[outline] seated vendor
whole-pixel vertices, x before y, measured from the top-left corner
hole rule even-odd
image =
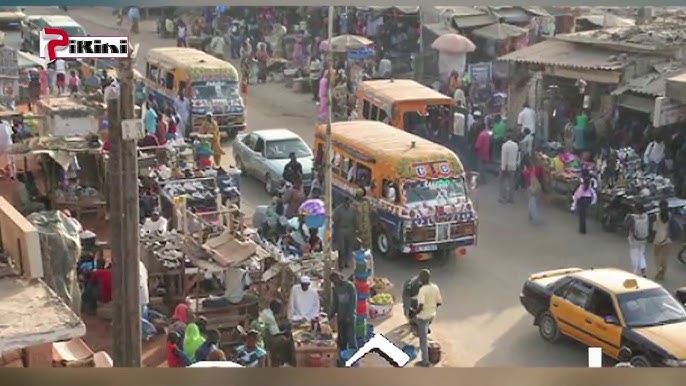
[[[294,285],[291,290],[289,305],[289,314],[290,320],[295,321],[305,320],[310,321],[318,318],[321,309],[320,298],[318,293],[315,289],[311,287],[311,279],[307,276],[302,276],[299,285]]]
[[[245,367],[265,367],[267,355],[266,351],[258,346],[257,342],[259,341],[260,333],[255,330],[250,330],[245,337],[245,344],[236,348],[236,362]]]
[[[159,212],[155,211],[150,217],[145,220],[141,228],[143,232],[149,233],[158,232],[162,234],[166,233],[168,230],[168,222],[165,218],[160,216]]]

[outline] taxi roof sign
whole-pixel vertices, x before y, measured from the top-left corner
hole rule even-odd
[[[628,289],[631,288],[638,288],[638,283],[636,279],[628,279],[624,281],[623,286]]]

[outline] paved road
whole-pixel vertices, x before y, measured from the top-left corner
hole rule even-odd
[[[586,350],[578,344],[568,342],[552,345],[543,342],[532,324],[532,320],[519,304],[518,296],[523,282],[530,272],[572,266],[590,267],[611,266],[629,268],[626,242],[623,237],[604,233],[597,224],[590,224],[590,234],[583,236],[576,233],[575,217],[558,208],[545,208],[546,225],[539,227],[530,226],[527,222],[525,199],[521,196],[515,205],[503,206],[496,201],[497,188],[493,184],[481,187],[478,199],[480,216],[479,246],[463,257],[453,260],[442,266],[435,262],[419,263],[411,261],[378,261],[376,268],[379,275],[387,277],[399,286],[421,267],[432,268],[435,282],[442,288],[446,305],[441,308],[434,330],[434,335],[442,344],[452,366],[587,366]],[[312,141],[316,110],[308,96],[294,93],[279,84],[250,86],[248,99],[248,126],[250,130],[278,127],[287,127],[302,135],[308,142]],[[117,31],[109,11],[98,8],[70,9],[70,14],[92,34],[111,34]],[[156,36],[153,23],[143,22],[141,34],[133,39],[141,43],[141,55],[145,55],[148,48],[175,44],[172,40],[162,40]],[[268,198],[260,184],[248,179],[242,183],[245,206],[249,213],[254,205],[266,202]],[[686,267],[680,266],[676,259],[672,259],[666,286],[673,289],[686,283]],[[7,44],[18,41],[18,35],[8,33]],[[28,10],[34,14],[56,11],[52,9]]]

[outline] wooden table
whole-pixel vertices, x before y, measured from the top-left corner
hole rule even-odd
[[[294,350],[295,354],[296,367],[314,367],[311,362],[318,361],[322,364],[320,367],[337,367],[339,357],[337,343],[336,345],[335,337],[328,341],[316,340],[305,342],[298,339],[302,334],[309,331],[309,326],[306,328],[294,328],[293,333]]]

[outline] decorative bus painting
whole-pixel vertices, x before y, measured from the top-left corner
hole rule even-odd
[[[237,133],[246,129],[246,110],[244,101],[239,92],[239,77],[238,72],[233,65],[206,53],[192,48],[172,47],[150,49],[146,57],[146,72],[144,80],[146,91],[154,96],[158,105],[170,107],[181,91],[191,102],[192,123],[195,130],[199,129],[207,114],[211,113],[218,124],[223,137],[233,138]]]
[[[372,235],[375,252],[382,255],[411,254],[419,260],[427,260],[435,256],[444,257],[465,253],[467,247],[477,244],[478,216],[469,196],[464,169],[458,157],[450,150],[440,145],[380,122],[372,121],[335,122],[332,127],[333,161],[332,194],[337,205],[342,199],[352,197],[363,188],[372,205]],[[323,166],[326,126],[318,126],[315,137],[315,163]]]

